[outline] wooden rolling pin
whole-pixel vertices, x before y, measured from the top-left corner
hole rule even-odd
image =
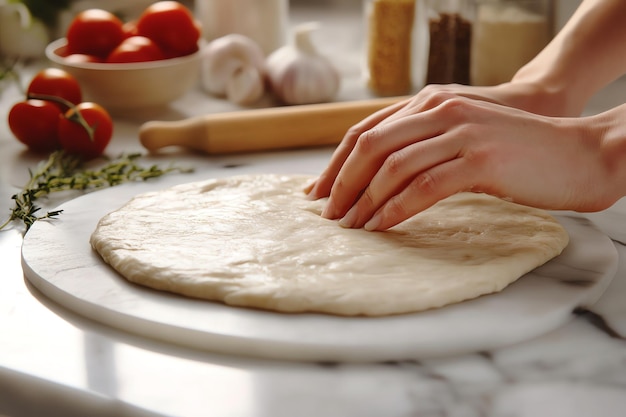
[[[294,106],[209,114],[178,121],[152,121],[144,123],[140,129],[139,136],[141,144],[150,151],[170,146],[179,146],[201,151],[211,154],[220,154],[318,146],[338,144],[350,127],[369,115],[402,99],[402,97],[395,97],[346,102],[340,102]]]

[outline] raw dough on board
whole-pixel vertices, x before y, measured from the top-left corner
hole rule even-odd
[[[485,194],[463,193],[454,195],[386,232],[369,232],[362,229],[346,229],[320,215],[326,200],[308,201],[302,190],[314,178],[309,176],[263,174],[205,180],[138,195],[121,208],[103,217],[91,237],[91,244],[104,260],[129,281],[156,289],[233,305],[285,312],[319,312],[340,315],[378,316],[416,312],[440,307],[500,291],[526,273],[560,254],[568,242],[567,231],[545,211],[514,204]]]

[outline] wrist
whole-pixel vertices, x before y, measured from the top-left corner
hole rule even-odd
[[[586,121],[588,128],[594,130],[589,134],[595,136],[599,139],[602,162],[605,171],[608,184],[606,186],[609,194],[609,198],[615,201],[626,195],[626,127],[622,122],[626,116],[626,105],[623,105],[606,112],[586,118],[582,119],[583,123],[587,119],[592,119]]]
[[[514,107],[533,113],[547,116],[558,117],[572,117],[581,115],[585,103],[580,103],[568,94],[568,89],[557,83],[540,80],[530,80],[525,77],[521,77],[515,76],[511,82],[503,84],[498,87],[503,90]]]

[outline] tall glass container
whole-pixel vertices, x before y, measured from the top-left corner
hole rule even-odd
[[[471,85],[495,85],[510,81],[518,69],[535,57],[549,42],[553,34],[553,18],[554,6],[552,0],[476,0],[476,14],[472,47],[471,74]]]
[[[419,63],[416,55],[416,0],[364,0],[364,12],[366,32],[365,73],[369,89],[376,95],[385,96],[404,95],[410,93],[419,82]]]
[[[288,16],[289,4],[288,0],[195,0],[196,14],[203,27],[204,37],[209,41],[228,34],[235,33],[242,34],[256,41],[267,55],[285,43],[288,27]]]
[[[446,84],[451,83],[470,84],[470,76],[471,44],[474,6],[472,0],[426,0],[426,13],[428,32],[428,65],[426,83],[431,84]]]

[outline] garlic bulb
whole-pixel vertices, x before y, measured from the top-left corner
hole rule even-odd
[[[288,104],[306,104],[323,102],[332,100],[338,91],[340,84],[339,72],[328,59],[318,53],[310,38],[310,32],[318,26],[314,24],[305,24],[296,28],[292,45],[283,46],[275,51],[268,57],[266,62],[269,81],[275,94],[283,101]]]
[[[225,97],[236,104],[245,105],[253,103],[261,98],[265,90],[265,56],[259,46],[252,40],[244,35],[230,34],[210,42],[203,51],[201,78],[202,84],[205,90],[214,95]]]

